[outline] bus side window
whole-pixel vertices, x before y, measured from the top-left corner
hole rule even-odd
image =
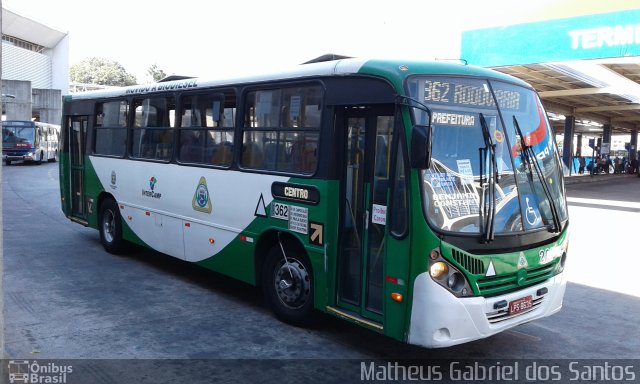
[[[170,160],[173,152],[174,130],[175,124],[175,102],[173,97],[158,97],[134,100],[135,115],[132,139],[133,144],[132,149],[132,156],[141,158],[168,161]]]
[[[233,118],[235,110],[235,97],[233,93],[228,92],[224,94],[219,93],[209,94],[192,94],[182,95],[180,103],[181,107],[180,148],[177,159],[181,162],[223,166],[227,167],[231,165],[233,155],[233,129],[234,125]]]
[[[95,142],[94,153],[101,155],[120,156],[124,156],[126,151],[127,139],[127,120],[129,105],[127,101],[118,101],[99,103],[96,106],[95,125]]]
[[[235,94],[228,92],[224,94],[224,100],[216,100],[208,104],[207,113],[207,118],[214,121],[213,129],[208,129],[208,136],[211,140],[211,145],[207,144],[205,156],[205,160],[208,164],[227,167],[231,165],[233,157],[234,129],[234,121],[236,105],[235,104]]]
[[[241,166],[249,168],[298,174],[310,174],[315,171],[317,164],[317,153],[321,116],[322,89],[318,86],[304,86],[254,91],[247,93],[243,132],[243,146],[241,162]]]

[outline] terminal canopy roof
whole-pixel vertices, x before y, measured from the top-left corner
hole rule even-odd
[[[640,8],[623,11],[494,28],[481,29],[464,32],[462,38],[462,57],[471,64],[489,67],[525,80],[538,91],[555,127],[560,131],[564,125],[564,115],[576,116],[576,133],[596,132],[602,130],[602,125],[611,125],[614,133],[627,133],[640,127],[640,22]]]

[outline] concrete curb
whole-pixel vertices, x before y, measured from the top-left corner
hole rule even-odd
[[[598,174],[593,176],[587,175],[577,175],[569,176],[564,178],[565,185],[569,185],[586,183],[607,182],[615,182],[620,179],[633,177],[634,178],[639,177],[635,174]]]

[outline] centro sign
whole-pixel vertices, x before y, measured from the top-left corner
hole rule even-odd
[[[307,200],[309,195],[309,191],[307,189],[301,188],[290,187],[286,187],[285,186],[284,191],[285,196],[292,198],[299,199]]]
[[[315,186],[278,182],[273,182],[271,189],[272,195],[274,199],[297,202],[305,204],[316,205],[320,202],[320,194],[318,190]]]

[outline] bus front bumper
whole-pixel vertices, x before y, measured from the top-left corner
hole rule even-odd
[[[431,348],[445,347],[463,343],[487,337],[524,323],[551,315],[561,310],[566,284],[563,273],[557,275],[545,282],[524,288],[518,291],[488,298],[481,297],[463,298],[458,298],[432,280],[428,273],[423,273],[417,277],[414,286],[411,320],[408,338],[409,343]],[[507,308],[496,309],[496,304],[500,302],[510,302],[532,295],[534,306],[528,311],[510,316]]]
[[[4,161],[8,160],[11,161],[35,161],[36,157],[34,153],[27,153],[25,154],[3,154],[2,159]]]

